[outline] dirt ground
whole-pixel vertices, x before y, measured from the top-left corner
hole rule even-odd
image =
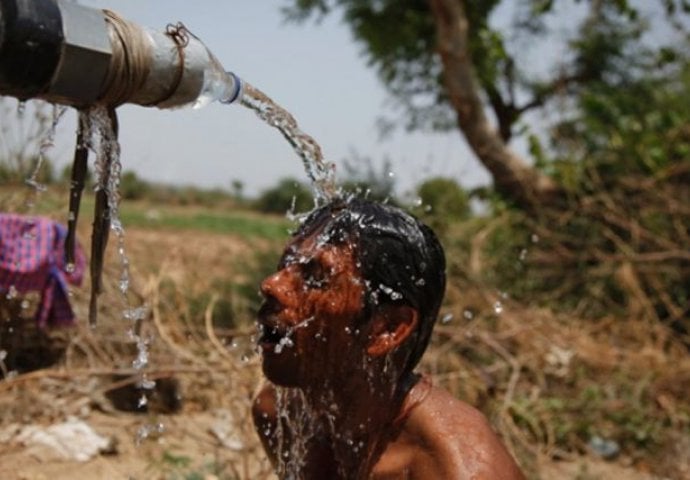
[[[16,443],[5,444],[0,459],[0,478],[9,480],[136,479],[188,478],[194,473],[201,476],[190,478],[270,478],[267,472],[267,465],[249,465],[237,458],[236,453],[246,447],[239,441],[230,442],[226,445],[212,432],[224,411],[177,415],[157,419],[164,427],[163,432],[150,439],[137,443],[137,432],[148,420],[130,415],[108,415],[96,413],[89,415],[86,421],[97,433],[115,442],[114,450],[105,452],[85,461],[70,460],[57,454],[52,448],[33,445],[28,446]]]
[[[247,465],[235,457],[230,467],[226,450],[241,448],[240,444],[225,447],[212,432],[214,424],[222,415],[210,411],[194,414],[175,415],[160,419],[165,426],[165,431],[155,439],[136,444],[136,431],[141,427],[143,419],[129,415],[110,415],[95,413],[88,417],[88,424],[101,435],[117,440],[116,452],[98,455],[94,458],[84,462],[69,461],[61,458],[48,448],[28,447],[16,444],[4,444],[0,460],[0,478],[7,480],[72,480],[105,479],[120,480],[178,478],[196,478],[208,480],[220,478],[276,478],[268,474],[268,467],[265,463],[257,465]],[[590,458],[583,458],[575,461],[556,462],[544,458],[540,463],[541,479],[601,480],[617,479],[638,480],[651,480],[657,478],[643,472]],[[166,466],[164,458],[166,452],[193,460],[188,468],[173,468],[171,459]],[[214,473],[213,464],[222,470],[223,477]],[[196,472],[199,476],[191,477],[189,472]]]
[[[4,444],[0,460],[0,478],[7,480],[77,480],[102,479],[123,480],[197,478],[207,480],[223,478],[265,479],[276,478],[268,473],[268,465],[264,462],[254,463],[256,456],[252,455],[250,464],[237,457],[237,450],[244,448],[241,443],[224,445],[212,430],[224,413],[208,411],[192,414],[174,415],[159,419],[165,427],[165,431],[154,439],[147,440],[137,445],[136,432],[147,420],[133,415],[93,413],[85,420],[99,434],[117,441],[115,452],[97,455],[88,461],[80,462],[60,458],[52,449],[26,446],[16,443]],[[583,458],[575,461],[557,462],[547,459],[540,460],[540,475],[542,479],[595,480],[623,479],[632,480],[651,480],[658,478],[632,468],[589,458]],[[174,468],[174,457],[190,459],[190,465]],[[166,451],[170,459],[166,464]],[[200,476],[191,476],[192,472]]]
[[[115,409],[103,393],[110,391],[118,373],[132,374],[127,365],[133,359],[107,348],[114,335],[124,336],[125,329],[113,319],[112,311],[119,309],[116,293],[111,290],[102,295],[102,330],[90,331],[84,328],[72,332],[65,361],[55,367],[0,381],[0,476],[0,480],[71,480],[108,479],[117,480],[274,479],[264,458],[248,417],[251,394],[260,382],[258,358],[246,355],[251,338],[246,332],[233,338],[230,343],[184,331],[177,318],[170,317],[177,307],[162,303],[152,314],[156,329],[148,374],[152,378],[174,378],[179,382],[175,395],[181,397],[181,407],[156,406],[152,397],[149,413],[126,413]],[[158,295],[164,280],[173,283],[181,291],[204,287],[203,279],[226,274],[234,268],[231,259],[248,254],[255,246],[245,240],[226,235],[186,232],[173,234],[132,230],[127,237],[132,272],[142,296]],[[547,480],[606,480],[611,479],[652,480],[657,478],[620,460],[609,462],[589,456],[561,461],[544,457],[537,460],[538,477]],[[80,461],[68,459],[54,447],[47,447],[26,432],[28,426],[45,429],[70,420],[78,423],[92,434],[107,445]],[[80,318],[84,318],[87,301],[86,290],[74,294],[75,306]],[[114,254],[110,254],[111,268],[116,269],[118,261]],[[70,436],[60,438],[56,442],[71,443]]]

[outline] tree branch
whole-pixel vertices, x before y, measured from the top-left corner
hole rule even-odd
[[[576,73],[571,75],[562,75],[554,79],[547,85],[541,87],[531,100],[516,108],[516,112],[520,115],[532,109],[542,107],[550,97],[560,92],[564,92],[572,86],[586,82],[593,79],[592,77],[581,73]]]
[[[526,164],[524,160],[509,149],[497,131],[489,122],[484,111],[468,45],[468,21],[465,10],[463,0],[429,0],[436,25],[437,33],[438,51],[444,67],[444,76],[447,90],[451,103],[457,114],[457,121],[470,146],[483,164],[493,176],[495,189],[501,194],[522,207],[530,210],[542,203],[555,198],[559,191],[554,181]]]

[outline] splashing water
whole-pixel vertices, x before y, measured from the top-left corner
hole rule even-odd
[[[301,158],[307,174],[313,187],[316,206],[326,203],[333,199],[336,193],[333,164],[325,161],[320,146],[313,138],[302,131],[292,115],[273,101],[270,97],[251,85],[245,82],[240,100],[242,105],[251,109],[265,122],[278,129]]]
[[[152,340],[141,335],[138,327],[148,314],[147,306],[132,307],[129,302],[128,294],[130,282],[130,263],[125,246],[125,230],[119,216],[119,206],[121,198],[119,188],[122,167],[120,157],[120,147],[111,115],[107,108],[102,106],[95,106],[87,112],[85,120],[86,129],[85,138],[86,146],[96,154],[95,169],[96,180],[95,191],[105,192],[109,222],[108,228],[115,234],[117,243],[116,247],[120,265],[120,275],[118,286],[125,306],[122,311],[123,318],[132,324],[127,331],[129,337],[136,345],[136,356],[132,363],[133,368],[142,373],[141,384],[154,384],[146,388],[139,402],[141,407],[147,403],[146,391],[154,387],[155,383],[147,379],[144,370],[149,366],[149,347]],[[138,441],[145,440],[153,430],[142,431],[137,435]]]
[[[158,422],[154,422],[149,424],[143,425],[137,430],[136,439],[136,444],[139,445],[148,438],[153,435],[160,435],[165,432],[165,427],[162,423]]]
[[[125,231],[119,216],[120,193],[119,188],[122,167],[120,157],[120,147],[110,117],[106,108],[101,106],[97,106],[89,111],[87,140],[90,149],[96,153],[96,161],[95,165],[97,182],[95,187],[96,191],[102,190],[106,193],[110,219],[110,228],[116,235],[118,244],[117,249],[121,264],[121,276],[119,284],[119,288],[122,294],[126,295],[129,285],[129,260],[125,250]]]
[[[43,166],[46,162],[47,154],[54,146],[57,127],[60,121],[67,109],[67,107],[57,105],[53,105],[52,114],[52,118],[50,126],[45,136],[40,143],[38,155],[34,168],[30,176],[25,181],[26,184],[32,187],[35,193],[43,192],[47,189],[46,185],[39,182],[38,177]],[[25,105],[22,101],[18,107],[18,114],[20,117],[24,115]],[[27,203],[34,204],[32,197]]]
[[[275,449],[278,453],[277,458],[277,471],[279,478],[292,479],[301,478],[301,473],[305,463],[308,444],[318,431],[315,422],[316,416],[301,390],[295,389],[278,387],[276,391],[277,396],[276,407],[278,414],[278,421],[270,442],[275,442]],[[288,438],[290,443],[285,445]]]

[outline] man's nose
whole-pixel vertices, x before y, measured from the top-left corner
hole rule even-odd
[[[289,268],[284,268],[267,277],[261,282],[260,289],[265,298],[272,297],[284,304],[290,301],[294,296],[294,289],[292,288],[293,280],[293,275]]]

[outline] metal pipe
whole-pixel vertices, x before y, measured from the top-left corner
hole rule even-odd
[[[21,99],[38,98],[57,103],[79,107],[102,103],[112,106],[128,103],[165,108],[172,108],[190,104],[199,106],[213,100],[231,103],[241,96],[242,82],[233,74],[226,72],[204,44],[181,25],[160,32],[147,29],[121,18],[112,12],[85,7],[65,0],[0,0],[0,95],[9,95]]]

